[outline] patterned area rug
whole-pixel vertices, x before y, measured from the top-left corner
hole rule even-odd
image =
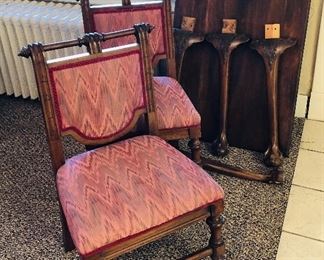
[[[64,253],[62,245],[58,205],[47,145],[42,116],[39,102],[0,96],[0,254],[0,259],[78,259],[76,252]],[[297,158],[299,145],[304,122],[301,118],[295,120],[290,157],[284,160],[285,181],[283,185],[272,185],[238,179],[219,175],[215,173],[210,173],[221,185],[224,189],[226,194],[224,236],[226,244],[226,259],[275,259],[278,246],[291,183]],[[209,233],[207,225],[201,222],[123,256],[119,259],[176,259],[207,244]],[[229,155],[222,161],[246,168],[264,170],[262,166],[262,154],[235,148],[231,148]],[[66,138],[66,152],[69,156],[84,149]],[[209,152],[206,144],[204,154]]]

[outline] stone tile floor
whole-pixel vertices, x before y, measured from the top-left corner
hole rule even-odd
[[[291,189],[284,223],[279,247],[277,256],[277,260],[320,260],[324,259],[324,122],[308,120],[306,120],[296,167],[293,182]]]

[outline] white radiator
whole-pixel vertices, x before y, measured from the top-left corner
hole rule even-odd
[[[0,94],[19,96],[26,98],[36,99],[38,94],[31,61],[17,56],[20,49],[27,44],[34,42],[50,43],[65,40],[75,39],[84,33],[80,6],[66,3],[41,2],[24,0],[0,0]],[[50,58],[59,57],[63,55],[69,55],[81,52],[81,48],[76,47],[57,51],[48,54]]]

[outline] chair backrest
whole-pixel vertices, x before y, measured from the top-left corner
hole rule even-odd
[[[175,77],[175,69],[174,48],[171,15],[171,4],[170,0],[165,0],[150,2],[132,4],[130,0],[120,0],[122,5],[96,5],[90,6],[90,0],[81,0],[82,12],[85,32],[109,32],[128,28],[134,24],[143,22],[152,24],[155,28],[153,32],[149,36],[153,67],[157,64],[160,59],[167,59],[168,71],[169,76]],[[135,41],[130,37],[124,37],[109,42],[103,45],[105,47],[113,47],[122,44],[127,44]]]
[[[87,35],[73,45],[71,41],[52,44],[53,45],[32,44],[26,49],[30,51],[32,59],[44,115],[51,153],[55,160],[54,167],[56,171],[64,162],[64,155],[56,155],[63,152],[61,141],[61,136],[70,135],[75,139],[83,144],[96,145],[113,141],[128,133],[135,125],[142,114],[147,114],[149,133],[154,133],[157,128],[151,90],[152,90],[151,69],[149,56],[145,53],[147,42],[147,27],[143,25],[129,30],[136,32],[139,43],[101,50],[101,41],[105,40],[104,36],[97,34]],[[44,54],[48,50],[76,46],[82,41],[88,45],[97,46],[98,53],[94,54],[86,53],[47,61]],[[107,34],[111,39],[115,39],[118,33]],[[132,35],[124,31],[119,35]]]
[[[118,51],[108,51],[97,55],[69,57],[63,61],[57,60],[52,60],[47,62],[47,66],[49,77],[55,112],[57,119],[59,131],[64,134],[69,133],[75,136],[82,141],[93,140],[106,139],[124,132],[140,114],[144,112],[146,107],[144,95],[145,91],[144,86],[144,73],[141,65],[141,55],[138,46],[123,48]]]

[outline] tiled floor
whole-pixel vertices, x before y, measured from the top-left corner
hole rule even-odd
[[[292,187],[290,193],[282,234],[277,256],[277,260],[324,260],[324,122],[307,120],[304,129]]]

